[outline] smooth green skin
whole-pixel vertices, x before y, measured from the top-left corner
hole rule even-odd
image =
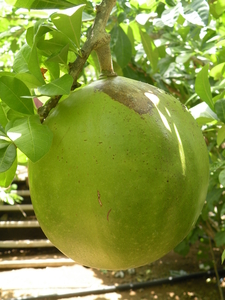
[[[66,255],[80,264],[101,269],[124,269],[141,266],[156,260],[170,251],[184,239],[194,225],[201,211],[207,192],[209,172],[208,155],[205,143],[201,132],[192,116],[175,98],[147,84],[121,77],[107,79],[113,88],[127,89],[128,98],[136,92],[146,98],[150,110],[146,113],[139,113],[98,90],[104,85],[105,80],[98,81],[74,92],[65,100],[60,103],[46,121],[54,134],[53,144],[49,153],[36,163],[29,163],[29,174],[31,197],[35,212],[41,227],[51,242]],[[131,101],[140,101],[135,95]]]

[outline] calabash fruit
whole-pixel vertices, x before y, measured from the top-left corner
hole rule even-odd
[[[196,122],[183,105],[172,96],[148,84],[117,76],[97,81],[75,91],[55,108],[45,121],[54,134],[53,143],[50,150],[42,159],[35,163],[29,162],[29,179],[32,202],[39,223],[47,237],[56,247],[79,264],[102,269],[124,269],[141,266],[156,260],[167,253],[183,240],[193,227],[202,209],[207,192],[209,173],[208,153],[202,134]]]

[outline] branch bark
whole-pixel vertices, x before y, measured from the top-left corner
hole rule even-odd
[[[73,83],[71,89],[72,91],[81,85],[77,82],[79,75],[83,68],[89,56],[94,49],[97,54],[99,60],[101,73],[100,77],[107,76],[117,76],[113,69],[112,61],[109,44],[110,42],[110,36],[105,30],[110,14],[112,10],[116,3],[116,0],[102,0],[101,4],[96,6],[96,17],[92,27],[83,46],[80,51],[81,55],[77,57],[75,61],[69,64],[69,73],[73,78]],[[53,97],[43,106],[38,109],[38,113],[42,122],[45,120],[51,110],[51,109],[55,107],[62,96],[63,95],[59,95]]]

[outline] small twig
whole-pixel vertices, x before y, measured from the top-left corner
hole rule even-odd
[[[220,284],[220,280],[218,271],[216,263],[215,256],[213,250],[211,239],[209,237],[210,250],[212,258],[214,270],[215,271],[216,279],[221,300],[224,300],[223,292]]]
[[[111,55],[109,47],[110,39],[110,34],[106,33],[105,28],[109,18],[111,12],[116,3],[116,0],[102,0],[101,4],[96,6],[96,17],[92,27],[89,32],[86,41],[81,49],[80,54],[73,63],[69,63],[69,73],[73,79],[73,83],[71,89],[72,91],[81,85],[77,81],[80,74],[89,56],[94,49],[97,53],[98,57],[102,74],[100,75],[112,76],[116,76],[113,70]],[[38,109],[38,113],[40,117],[41,123],[47,117],[52,108],[56,106],[62,95],[58,95],[53,97],[42,107]],[[99,54],[104,52],[104,56]]]

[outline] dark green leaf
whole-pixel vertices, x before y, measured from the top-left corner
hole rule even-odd
[[[54,62],[59,64],[59,63],[67,66],[67,60],[69,48],[69,44],[66,45],[61,49],[60,50],[58,53],[53,55],[48,58],[47,62]]]
[[[198,95],[202,100],[206,102],[211,109],[214,110],[214,102],[213,104],[211,89],[208,78],[208,65],[205,65],[202,69],[197,75],[195,83],[195,90]]]
[[[2,172],[6,172],[12,165],[16,157],[16,148],[14,144],[12,143],[11,143],[7,145],[9,146],[3,147],[5,148],[0,148],[0,173]]]
[[[0,77],[0,98],[11,108],[21,113],[26,114],[33,114],[34,112],[33,107],[33,103],[32,99],[28,98],[24,98],[24,97],[28,97],[30,96],[30,92],[26,85],[21,81],[18,79],[14,77],[6,76],[2,76],[4,77]]]
[[[215,106],[215,111],[220,120],[225,123],[225,99],[219,99],[221,100],[217,100],[214,106]]]
[[[0,186],[7,188],[12,182],[15,176],[15,175],[17,168],[17,160],[16,157],[12,165],[6,172],[0,173]]]
[[[42,86],[38,88],[39,92],[43,95],[51,96],[58,95],[67,95],[70,93],[72,84],[73,84],[73,79],[71,75],[66,74],[61,77],[53,81],[48,84]]]
[[[16,145],[31,161],[35,162],[37,161],[48,152],[52,142],[53,135],[49,128],[45,125],[41,124],[38,115],[34,115],[32,116],[26,117],[19,119],[12,122],[10,129],[7,130],[7,135],[13,140]]]
[[[132,56],[132,48],[131,43],[128,37],[120,26],[116,26],[111,32],[113,41],[114,43],[113,48],[117,63],[123,69],[129,62]]]
[[[41,51],[46,57],[49,57],[58,53],[66,46],[64,45],[71,45],[73,44],[69,41],[71,40],[61,32],[57,31],[53,31],[48,34],[49,38],[47,39],[44,37],[37,42],[37,46]],[[75,51],[74,47],[73,48]]]
[[[219,231],[221,232],[216,232],[215,237],[216,246],[219,247],[224,246],[225,244],[225,231]]]

